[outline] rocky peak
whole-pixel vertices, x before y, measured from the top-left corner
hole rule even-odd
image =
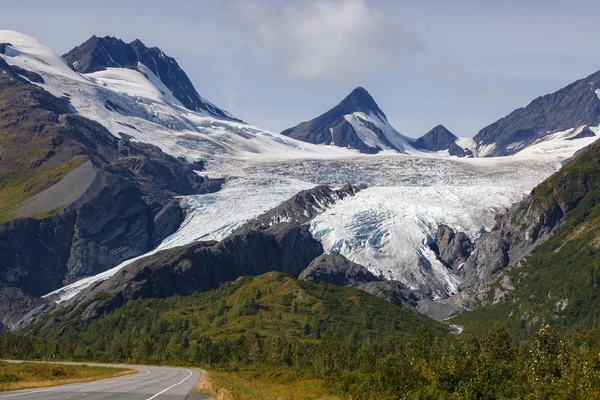
[[[138,70],[138,63],[142,63],[155,74],[172,93],[174,97],[178,100],[187,108],[194,111],[205,112],[213,116],[231,120],[240,121],[221,109],[202,98],[198,93],[187,75],[180,67],[175,59],[167,55],[157,47],[148,48],[141,40],[137,39],[130,43],[126,43],[120,39],[109,36],[100,38],[94,35],[84,43],[74,48],[63,56],[72,69],[80,73],[89,73],[103,70],[107,68],[125,68]]]
[[[456,142],[459,138],[442,125],[438,125],[424,135],[416,140],[413,144],[415,148],[430,151],[439,151],[448,150],[449,154],[460,157],[471,157],[472,155],[471,150],[466,150],[459,146]]]
[[[394,130],[389,124],[386,116],[369,93],[363,87],[357,87],[337,105],[319,116],[309,121],[303,122],[294,127],[285,130],[280,134],[314,144],[323,144],[355,149],[363,153],[376,153],[385,148],[394,149],[404,153],[405,147],[410,141]],[[365,140],[365,136],[354,129],[356,125],[361,125],[363,132],[370,132],[369,134],[374,140]],[[365,115],[352,115],[357,113],[362,113]]]
[[[456,142],[457,138],[455,135],[442,125],[438,125],[417,140],[416,140],[414,144],[416,148],[429,150],[432,151],[438,151],[447,149]]]
[[[366,114],[370,113],[377,114],[387,120],[387,118],[368,91],[362,87],[359,86],[352,91],[339,105],[342,112],[346,114],[350,114],[356,112],[363,112]]]

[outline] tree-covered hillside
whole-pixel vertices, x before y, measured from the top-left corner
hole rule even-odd
[[[457,323],[465,324],[467,328],[476,331],[486,330],[491,322],[501,322],[521,336],[536,331],[543,324],[549,324],[556,329],[567,327],[583,330],[600,328],[600,144],[595,144],[533,190],[532,201],[547,214],[561,215],[562,219],[555,232],[546,241],[535,248],[532,254],[518,265],[501,272],[501,276],[488,292],[489,303],[494,303],[494,297],[504,299],[491,305],[478,308],[457,318]]]
[[[280,273],[272,272],[258,277],[244,277],[209,292],[188,296],[133,301],[94,320],[85,320],[69,309],[53,315],[25,331],[17,333],[4,332],[0,337],[0,357],[11,358],[83,360],[197,366],[239,373],[285,384],[310,381],[316,382],[326,392],[353,399],[418,399],[573,398],[596,399],[600,393],[600,360],[597,343],[586,336],[570,336],[561,340],[546,326],[529,339],[516,342],[503,327],[495,327],[479,338],[466,334],[450,335],[447,326],[356,289],[299,281]]]

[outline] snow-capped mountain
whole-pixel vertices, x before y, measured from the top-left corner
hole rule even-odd
[[[563,139],[573,139],[579,136],[583,130],[590,136],[590,128],[600,127],[600,71],[577,81],[554,93],[539,97],[534,100],[526,107],[517,109],[505,117],[484,128],[473,138],[476,144],[476,155],[480,157],[501,156],[515,154],[535,144],[550,140]]]
[[[47,133],[50,126],[80,133],[79,127],[66,124],[75,117],[87,120],[85,126],[94,125],[94,136],[87,130],[80,138],[106,139],[112,146],[105,153],[119,162],[119,168],[112,168],[110,172],[129,179],[131,172],[154,173],[166,182],[172,181],[162,167],[151,162],[159,152],[146,144],[153,144],[172,157],[159,156],[175,165],[180,157],[193,161],[202,160],[211,176],[225,177],[221,190],[215,193],[194,194],[190,191],[171,191],[183,195],[175,200],[184,211],[175,218],[159,209],[144,211],[149,222],[159,210],[172,235],[139,251],[118,254],[109,266],[86,268],[94,263],[92,251],[82,255],[77,264],[84,273],[62,282],[65,286],[78,278],[87,277],[58,293],[72,295],[91,283],[113,278],[120,268],[134,261],[131,257],[147,258],[157,252],[210,240],[222,241],[246,222],[277,206],[297,193],[321,185],[340,187],[346,184],[367,184],[367,188],[328,207],[305,226],[328,252],[338,252],[369,269],[375,275],[400,281],[406,287],[438,301],[457,291],[461,278],[442,261],[431,247],[440,224],[444,224],[474,240],[493,225],[497,211],[515,202],[558,168],[563,160],[595,140],[599,130],[593,127],[576,129],[548,136],[544,142],[534,143],[514,156],[498,158],[468,158],[448,157],[453,143],[461,149],[476,149],[473,139],[457,138],[445,129],[437,128],[419,140],[406,138],[391,127],[385,115],[365,89],[358,88],[332,110],[281,135],[215,114],[211,111],[190,109],[178,96],[176,81],[166,79],[160,66],[149,66],[160,54],[150,49],[144,54],[139,44],[126,44],[117,39],[93,40],[88,54],[81,50],[79,60],[68,62],[33,38],[13,31],[0,31],[0,57],[5,68],[4,80],[17,79],[30,90],[43,90],[62,106],[52,116],[52,123],[38,130],[36,125],[28,126],[34,134]],[[43,155],[42,162],[54,159],[61,143],[58,136],[43,141],[54,148]],[[12,246],[0,252],[18,258],[33,252],[29,247]],[[1,230],[0,235],[19,240],[21,233]],[[73,250],[67,241],[65,245],[63,269]],[[14,271],[13,262],[7,268],[9,278],[28,271]],[[4,102],[9,113],[21,104]],[[45,293],[57,289],[61,278],[57,274],[53,287]],[[88,246],[80,241],[74,250],[87,250]],[[94,222],[87,225],[91,233],[96,232]],[[0,136],[7,129],[0,119]],[[0,167],[9,159],[3,152]],[[176,168],[191,170],[190,163]],[[37,165],[37,160],[27,160],[27,165]],[[28,107],[22,112],[31,113],[36,107]],[[21,229],[17,220],[10,229]],[[428,151],[418,150],[415,142]]]
[[[196,90],[186,74],[179,66],[175,59],[166,55],[162,50],[156,47],[148,48],[138,39],[130,43],[126,43],[119,39],[108,36],[101,38],[94,36],[62,56],[76,72],[89,73],[103,71],[109,68],[127,68],[139,71],[147,75],[147,70],[151,71],[181,104],[193,111],[205,112],[216,117],[241,122],[230,114],[201,97]]]
[[[283,131],[283,135],[310,143],[321,144],[357,149],[362,153],[374,154],[384,150],[394,150],[402,153],[411,148],[411,140],[397,132],[388,121],[386,116],[369,93],[363,87],[357,87],[335,107],[314,119]]]
[[[434,152],[447,150],[449,155],[461,157],[473,156],[471,152],[468,148],[461,147],[457,142],[459,138],[442,125],[438,125],[424,135],[417,139],[413,144],[415,148]]]
[[[138,62],[136,68],[108,68],[90,73],[80,73],[73,70],[67,61],[34,38],[15,31],[0,31],[0,40],[3,56],[8,64],[36,73],[44,79],[39,85],[57,97],[68,97],[70,104],[77,113],[101,124],[117,137],[125,134],[139,141],[156,145],[167,153],[196,160],[201,158],[207,160],[232,159],[243,160],[268,157],[277,159],[294,158],[353,157],[357,155],[356,151],[314,145],[280,135],[241,122],[215,117],[211,112],[191,110],[183,105],[159,77],[145,64]]]

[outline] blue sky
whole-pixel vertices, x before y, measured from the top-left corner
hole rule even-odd
[[[440,122],[459,136],[473,136],[480,129],[515,109],[526,105],[537,96],[552,92],[600,69],[598,34],[600,27],[600,1],[501,1],[283,0],[230,0],[214,1],[156,0],[132,1],[2,0],[2,28],[21,31],[35,37],[59,53],[64,53],[93,35],[112,35],[130,41],[139,37],[147,46],[156,46],[177,59],[201,95],[250,123],[277,132],[320,114],[336,104],[356,86],[363,86],[371,93],[396,129],[409,136],[418,137]]]

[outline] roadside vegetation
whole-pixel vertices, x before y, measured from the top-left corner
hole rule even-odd
[[[85,382],[101,379],[116,377],[137,372],[134,370],[129,370],[118,368],[93,366],[79,365],[72,365],[45,363],[11,363],[0,361],[0,392],[6,391],[26,389]]]
[[[93,321],[83,321],[73,309],[67,309],[18,334],[8,332],[0,335],[0,357],[9,358],[85,360],[163,365],[183,365],[210,369],[212,385],[227,391],[233,398],[322,399],[489,399],[512,398],[549,399],[553,398],[600,399],[600,347],[594,335],[568,331],[558,334],[546,325],[528,337],[519,339],[502,326],[491,326],[485,333],[452,335],[444,325],[355,289],[298,281],[286,275],[272,272],[255,278],[243,278],[206,293],[189,296],[134,301]]]

